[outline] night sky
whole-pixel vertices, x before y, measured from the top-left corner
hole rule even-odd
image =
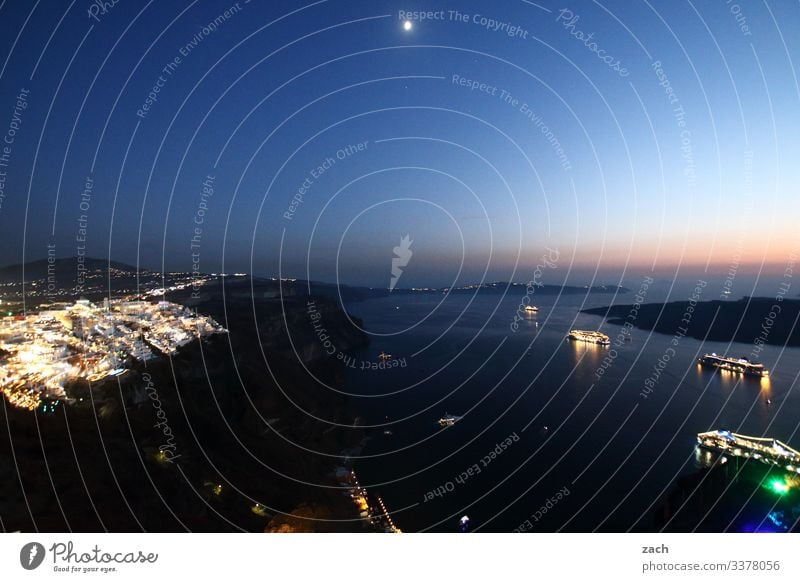
[[[225,270],[388,287],[393,249],[409,234],[412,254],[402,285],[445,285],[482,279],[527,281],[540,258],[558,249],[560,273],[622,281],[651,271],[666,276],[708,269],[724,272],[731,268],[780,274],[798,244],[800,88],[795,67],[800,60],[800,12],[789,2],[526,2],[258,1],[171,2],[120,0],[116,2],[0,1],[0,251],[0,266],[44,258],[51,244],[60,258],[85,254],[152,268],[189,271],[197,261],[204,272]]]

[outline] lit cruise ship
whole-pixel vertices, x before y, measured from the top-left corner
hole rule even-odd
[[[761,377],[768,376],[769,372],[761,363],[750,362],[747,358],[739,358],[739,359],[716,355],[715,353],[705,355],[699,359],[699,363],[704,366],[713,367],[741,374]]]
[[[735,433],[725,430],[716,430],[697,434],[697,441],[700,446],[727,456],[752,458],[762,463],[779,466],[789,471],[797,472],[800,468],[800,453],[785,443],[773,438],[755,437]]]
[[[568,333],[568,339],[578,341],[580,341],[602,345],[610,345],[610,340],[609,336],[600,332],[594,331],[573,330]]]

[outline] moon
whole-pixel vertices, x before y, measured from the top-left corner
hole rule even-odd
[[[412,22],[407,20],[403,23],[403,27],[405,31],[409,31],[412,30],[413,26]]]

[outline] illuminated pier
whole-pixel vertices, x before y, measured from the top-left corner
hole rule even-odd
[[[402,533],[400,529],[396,527],[381,497],[377,496],[377,501],[379,505],[385,521],[388,524],[387,531],[393,533]]]

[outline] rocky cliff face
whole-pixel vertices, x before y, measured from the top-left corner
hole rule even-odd
[[[6,530],[75,531],[264,531],[269,525],[291,520],[293,530],[314,531],[360,529],[354,507],[330,475],[339,453],[361,439],[343,397],[334,390],[342,381],[342,369],[326,352],[309,321],[304,297],[282,302],[271,300],[233,300],[224,304],[213,296],[197,308],[221,322],[231,333],[190,344],[171,359],[161,359],[98,384],[77,383],[68,389],[76,404],[58,407],[56,413],[28,412],[5,405],[4,414],[12,438],[0,441],[0,511]],[[343,351],[363,344],[367,337],[355,328],[335,303],[318,300],[329,335]]]

